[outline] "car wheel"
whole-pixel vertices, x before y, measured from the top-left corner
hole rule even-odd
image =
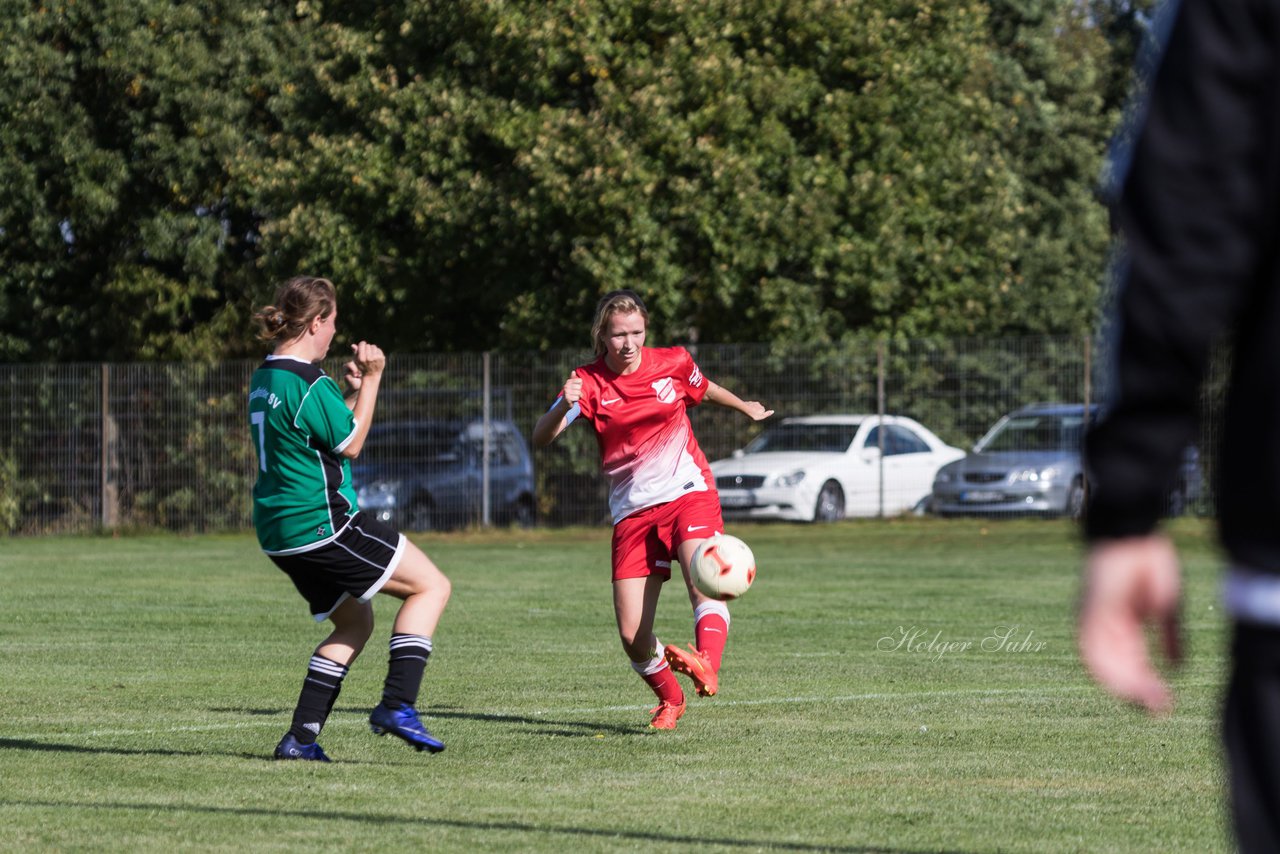
[[[1076,479],[1071,485],[1068,491],[1064,512],[1068,517],[1074,520],[1079,520],[1082,516],[1084,512],[1085,498],[1085,488],[1082,480]]]
[[[432,506],[429,498],[419,497],[407,508],[404,517],[404,527],[411,531],[433,531],[434,525]]]
[[[833,480],[829,480],[823,484],[816,501],[814,521],[826,523],[837,521],[844,518],[845,508],[845,498],[842,490],[838,483]]]
[[[916,503],[912,509],[912,515],[919,517],[927,516],[932,514],[932,495],[926,495]]]
[[[525,496],[516,501],[511,512],[511,524],[520,528],[529,528],[533,526],[535,522],[535,510],[533,501],[529,496]]]

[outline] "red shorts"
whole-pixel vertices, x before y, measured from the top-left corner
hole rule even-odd
[[[646,577],[653,573],[669,579],[679,545],[687,540],[702,539],[723,531],[724,526],[717,491],[708,490],[687,494],[673,501],[640,510],[622,519],[615,525],[612,543],[612,579]]]

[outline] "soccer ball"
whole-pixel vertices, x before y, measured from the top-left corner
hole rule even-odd
[[[691,559],[690,575],[695,586],[705,595],[715,599],[725,601],[737,598],[746,592],[754,580],[756,573],[756,563],[752,552],[745,542],[731,535],[715,534],[700,544]]]

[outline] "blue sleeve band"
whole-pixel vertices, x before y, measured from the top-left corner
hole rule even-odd
[[[566,427],[579,417],[581,410],[579,404],[575,403],[564,417]],[[556,399],[548,410],[549,411],[555,407],[563,398],[562,394]]]

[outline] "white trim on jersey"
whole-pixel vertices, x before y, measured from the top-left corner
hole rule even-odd
[[[335,453],[340,454],[351,442],[357,433],[359,426],[358,420],[353,418],[353,428],[350,434],[338,444],[333,449]]]
[[[263,549],[264,554],[279,556],[283,556],[304,553],[313,550],[331,543],[343,532],[353,517],[347,516],[342,528],[336,531],[328,537],[324,539],[298,547],[277,551]]]
[[[341,489],[345,482],[345,467],[340,465],[338,469],[340,480],[336,486],[331,486],[327,476],[329,469],[325,466],[324,454],[318,449],[313,449],[319,465],[324,483],[326,495],[334,495],[344,500],[348,506],[347,512],[341,515],[344,520],[342,527],[345,528],[357,509],[346,496],[342,494]],[[329,525],[332,530],[339,528],[335,521],[333,503],[327,503],[326,508],[329,514]]]
[[[292,425],[296,429],[302,430],[299,419],[306,402],[315,386],[323,377],[321,377],[307,386],[307,390],[298,405]],[[312,437],[309,433],[303,432],[308,440]]]

